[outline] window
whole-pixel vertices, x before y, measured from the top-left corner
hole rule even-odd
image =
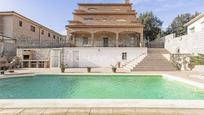
[[[84,20],[89,21],[93,20],[93,18],[87,17],[85,17]]]
[[[93,11],[98,9],[94,8],[88,8],[88,10],[89,10]]]
[[[41,34],[44,35],[44,30],[43,31],[42,29]]]
[[[49,38],[51,36],[49,32],[48,35]]]
[[[115,21],[124,22],[128,20],[122,19],[118,19]]]
[[[190,33],[194,33],[195,31],[195,27],[193,27],[189,29],[190,31]]]
[[[204,21],[202,22],[201,23],[201,29],[204,30]]]
[[[22,27],[23,26],[23,22],[21,21],[19,21],[19,26]]]
[[[107,21],[108,19],[107,18],[103,18],[102,21]]]
[[[54,40],[56,37],[54,34],[53,36]]]
[[[35,27],[33,26],[31,26],[31,31],[34,32],[35,32]]]
[[[113,11],[120,11],[122,9],[113,9]]]
[[[123,52],[122,55],[122,60],[127,60],[127,52]]]
[[[88,39],[89,38],[85,37],[83,39],[83,45],[88,45]]]

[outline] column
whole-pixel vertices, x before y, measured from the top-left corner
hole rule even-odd
[[[119,33],[116,33],[116,47],[119,47]]]
[[[91,47],[94,47],[94,33],[91,33]]]
[[[140,33],[140,47],[144,47],[144,40],[143,33]]]

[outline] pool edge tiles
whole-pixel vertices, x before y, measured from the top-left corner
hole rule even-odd
[[[165,74],[161,75],[168,80],[173,80],[187,84],[198,88],[204,89],[204,84],[194,81],[190,80],[180,77],[173,75]]]
[[[177,100],[150,100],[144,99],[146,100],[132,99],[125,100],[123,99],[99,99],[101,100],[95,99],[88,100],[86,99],[43,99],[45,100],[39,99],[32,100],[34,99],[30,100],[0,100],[0,109],[18,109],[22,108],[26,109],[27,108],[31,109],[32,108],[45,108],[43,109],[52,108],[58,109],[61,108],[147,108],[152,109],[150,108],[170,109],[204,109],[204,101],[202,100]]]

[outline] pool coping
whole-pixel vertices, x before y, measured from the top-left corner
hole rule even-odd
[[[166,109],[170,108],[175,109],[204,109],[204,100],[176,100],[148,99],[0,99],[0,107],[1,109],[26,108],[161,108]],[[166,74],[149,74],[141,73],[138,74],[134,73],[119,73],[115,74],[105,73],[102,74],[98,73],[86,73],[88,74],[80,73],[57,74],[51,73],[43,73],[35,74],[37,73],[33,74],[28,74],[25,76],[30,75],[30,76],[37,75],[47,75],[45,74],[54,75],[160,75],[166,78],[171,80],[175,80],[181,82],[194,86],[198,88],[204,88],[204,84],[182,78],[177,76]],[[15,77],[22,77],[22,75],[19,75],[15,76],[6,76],[6,78]]]

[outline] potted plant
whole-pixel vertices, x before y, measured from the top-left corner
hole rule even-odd
[[[117,72],[117,66],[112,66],[112,70],[114,74],[115,73]]]
[[[90,73],[91,71],[91,67],[87,67],[87,72]]]
[[[60,69],[61,67],[61,72],[64,73],[65,71],[65,65],[63,64],[61,64]]]

